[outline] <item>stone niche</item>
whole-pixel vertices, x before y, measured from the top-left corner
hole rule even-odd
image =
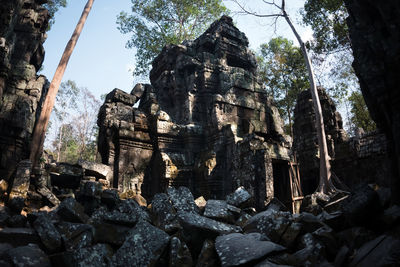
[[[168,186],[188,186],[196,197],[201,195],[208,199],[223,198],[239,186],[243,186],[253,195],[258,207],[262,207],[274,194],[274,166],[287,166],[290,159],[290,140],[283,133],[281,119],[276,108],[271,103],[257,75],[257,67],[254,55],[248,48],[248,41],[245,35],[234,26],[231,18],[225,16],[216,21],[198,39],[178,45],[167,45],[153,62],[150,77],[151,85],[137,84],[130,94],[117,89],[109,93],[99,113],[98,124],[100,128],[98,148],[104,164],[110,165],[114,172],[113,185],[121,190],[132,190],[148,198],[159,192],[164,192]],[[279,183],[278,178],[283,175],[276,174],[275,184]],[[140,99],[138,106],[133,106]]]
[[[40,4],[44,1],[24,0],[0,0],[0,7],[0,120],[0,179],[8,181],[16,169],[17,163],[28,158],[31,138],[36,119],[40,113],[42,101],[47,92],[48,82],[44,76],[38,76],[37,73],[41,67],[44,57],[44,49],[42,45],[46,38],[46,31],[48,26],[49,12]]]

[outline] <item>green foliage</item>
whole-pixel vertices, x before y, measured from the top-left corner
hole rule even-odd
[[[97,152],[97,145],[96,145],[98,130],[96,123],[97,115],[100,105],[100,101],[85,88],[78,87],[75,82],[70,80],[61,84],[59,91],[56,97],[56,101],[51,118],[52,125],[56,125],[55,129],[49,128],[46,136],[51,136],[53,140],[52,144],[52,148],[48,148],[58,161],[74,163],[79,159],[95,161]]]
[[[314,40],[309,43],[313,53],[313,61],[315,68],[315,72],[319,85],[325,88],[337,105],[352,105],[349,101],[349,97],[354,91],[361,96],[359,83],[352,66],[353,59],[346,20],[348,13],[345,7],[343,0],[306,0],[302,14],[303,23],[312,27]],[[355,115],[352,109],[347,118],[350,131],[353,126],[352,119]]]
[[[259,66],[259,73],[265,84],[267,92],[274,100],[281,115],[286,123],[285,128],[287,133],[292,135],[293,112],[298,94],[299,92],[310,88],[307,69],[306,68],[303,56],[299,47],[294,46],[292,41],[282,37],[278,37],[270,40],[268,44],[261,45],[257,58]]]
[[[132,12],[129,14],[125,12],[120,13],[117,20],[118,28],[122,33],[127,34],[132,33],[131,39],[126,44],[127,48],[136,48],[136,68],[133,75],[143,75],[148,73],[151,62],[166,44],[179,44],[185,40],[191,40],[203,32],[208,27],[210,23],[217,19],[227,11],[221,0],[131,0],[132,4]]]
[[[377,130],[376,129],[376,124],[371,118],[363,97],[361,93],[357,91],[352,93],[350,97],[348,99],[351,105],[351,111],[352,115],[351,119],[354,126],[358,128],[362,128],[365,132],[369,132]]]
[[[302,14],[304,24],[311,26],[313,30],[313,35],[315,39],[311,44],[313,50],[318,53],[331,53],[340,50],[350,50],[350,40],[348,34],[348,28],[346,23],[346,19],[348,15],[347,9],[345,7],[343,0],[306,0]]]
[[[61,83],[59,90],[56,96],[56,101],[54,106],[53,111],[58,120],[63,121],[64,121],[65,117],[68,113],[69,110],[78,108],[77,107],[77,99],[79,95],[80,91],[80,88],[78,88],[75,82],[70,80],[66,82]]]
[[[306,0],[302,14],[303,23],[312,27],[314,40],[309,43],[311,48],[314,53],[313,57],[313,61],[316,68],[316,72],[320,85],[324,87],[337,102],[343,102],[348,96],[348,92],[355,90],[359,90],[359,86],[353,69],[351,65],[353,60],[351,49],[350,42],[346,20],[348,13],[345,7],[343,0]]]
[[[47,3],[43,4],[43,6],[47,8],[49,10],[50,18],[48,29],[49,30],[54,23],[55,21],[55,14],[59,9],[60,7],[64,7],[64,9],[67,5],[67,0],[48,0]]]

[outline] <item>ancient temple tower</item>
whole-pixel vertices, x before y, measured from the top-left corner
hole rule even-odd
[[[100,111],[98,123],[100,128],[99,147],[103,162],[114,168],[114,186],[123,190],[130,189],[149,197],[158,192],[163,191],[169,186],[187,185],[196,196],[202,195],[207,198],[221,198],[230,193],[239,186],[243,186],[255,197],[258,207],[274,195],[274,177],[280,177],[281,169],[290,159],[290,144],[282,129],[281,120],[277,110],[271,103],[257,75],[257,67],[254,55],[248,48],[248,41],[245,35],[234,26],[231,18],[225,16],[212,24],[206,32],[192,42],[166,46],[154,61],[150,75],[151,85],[138,84],[129,95],[117,89],[110,93]],[[140,105],[136,108],[132,106],[140,99]]]

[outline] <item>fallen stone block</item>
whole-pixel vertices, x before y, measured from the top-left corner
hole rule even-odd
[[[106,95],[105,103],[111,103],[120,102],[124,104],[129,106],[133,106],[134,105],[136,101],[136,97],[133,95],[127,93],[119,89],[115,88],[115,89]]]
[[[374,227],[378,218],[380,213],[382,212],[381,205],[378,194],[371,188],[367,184],[362,184],[357,187],[352,194],[348,197],[343,205],[343,213],[348,223],[354,226],[363,226]]]
[[[204,211],[203,216],[213,219],[222,221],[227,222],[233,224],[235,221],[234,215],[229,206],[233,207],[234,209],[234,206],[228,205],[227,201],[219,200],[208,200]],[[239,211],[240,213],[240,208]]]
[[[247,233],[256,232],[264,234],[269,237],[271,241],[282,245],[288,247],[292,246],[301,232],[302,225],[294,220],[290,213],[286,212],[277,211],[271,210],[267,210],[256,215],[249,219],[244,227],[244,231]]]
[[[129,231],[132,228],[125,226],[112,224],[103,222],[98,222],[100,223],[94,223],[93,225],[95,229],[94,240],[97,243],[105,243],[116,246],[121,246],[124,242],[127,236]]]
[[[199,255],[197,261],[196,267],[212,267],[219,266],[220,264],[219,258],[215,248],[215,245],[213,241],[207,238],[204,242]]]
[[[177,220],[176,212],[169,200],[169,197],[164,193],[155,195],[151,204],[151,210],[152,220],[154,225],[167,232],[168,233],[176,232],[177,230],[181,228]]]
[[[251,206],[252,198],[251,194],[243,187],[239,187],[231,194],[226,197],[226,200],[228,204],[241,208],[243,208]]]
[[[389,228],[396,225],[400,222],[400,206],[396,205],[394,205],[384,211],[384,213],[382,217],[382,222]]]
[[[37,192],[44,197],[54,206],[58,206],[60,204],[60,200],[56,197],[52,191],[46,187],[39,187],[38,189],[37,187]]]
[[[113,208],[119,204],[120,200],[118,192],[116,189],[105,189],[107,190],[103,190],[101,194],[101,202],[107,205],[108,208]]]
[[[81,181],[83,177],[83,170],[80,166],[68,164],[69,163],[58,163],[56,169],[57,172],[50,172],[51,184],[52,186],[56,186],[60,188],[78,189]]]
[[[84,213],[84,209],[81,204],[80,204],[73,198],[68,198],[64,200],[63,200],[59,206],[57,210],[57,214],[64,220],[68,222],[82,223],[86,223],[89,217]]]
[[[325,256],[325,247],[309,233],[306,233],[300,240],[303,248],[295,252],[292,256],[288,258],[290,260],[288,265],[298,265],[298,263],[308,263],[312,266],[321,266],[321,263],[326,261]]]
[[[4,229],[0,229],[0,243],[6,243],[10,244],[15,247],[20,246],[25,246],[31,243],[34,244],[40,244],[40,239],[36,232],[35,233],[34,229],[28,228],[2,228]]]
[[[205,197],[201,196],[196,199],[195,200],[196,205],[197,205],[201,212],[203,212],[205,208],[207,201],[203,198]]]
[[[51,220],[49,216],[41,214],[37,218],[34,222],[33,225],[41,240],[41,241],[48,251],[52,253],[57,251],[61,248],[62,244],[62,238],[60,234],[55,226]]]
[[[99,163],[81,160],[77,163],[82,167],[85,176],[93,176],[97,178],[97,179],[101,179],[110,180],[110,176],[112,175],[112,168],[107,165]]]
[[[189,189],[186,187],[180,187],[178,188],[170,187],[167,189],[167,193],[170,199],[173,206],[176,210],[177,211],[194,212],[199,213],[199,209],[196,204],[194,200],[193,196]]]
[[[111,266],[110,260],[112,256],[113,252],[112,248],[105,244],[96,244],[96,245],[71,251],[64,252],[59,254],[55,254],[49,257],[53,266],[63,266],[68,267],[81,266],[106,267]]]
[[[5,253],[4,258],[14,266],[40,267],[51,267],[50,261],[47,255],[40,249],[38,245],[34,244],[27,244],[29,245],[17,247],[9,250]]]
[[[178,216],[179,222],[183,229],[184,240],[189,247],[192,255],[199,255],[203,243],[205,239],[214,239],[216,236],[230,233],[241,232],[241,228],[240,227],[216,221],[206,217],[204,217],[192,212],[178,212]]]
[[[266,241],[262,234],[257,233],[245,234],[236,233],[228,234],[227,235],[219,236],[216,239],[215,246],[222,266],[236,266],[255,263],[269,254],[285,250],[284,247],[269,241]]]
[[[167,246],[170,238],[168,234],[144,221],[139,221],[136,225],[129,233],[124,243],[112,257],[112,266],[148,266],[155,265]]]
[[[400,262],[400,253],[399,255],[400,247],[400,240],[386,235],[381,235],[375,239],[365,244],[359,249],[351,262],[349,266],[365,267],[370,266],[397,266]]]
[[[91,246],[93,242],[94,230],[93,226],[86,224],[82,224],[65,222],[61,222],[56,226],[62,238],[64,246],[66,250],[73,250],[86,247]]]
[[[189,267],[193,266],[193,262],[192,257],[188,248],[186,244],[176,237],[172,237],[170,241],[169,265],[171,267]]]

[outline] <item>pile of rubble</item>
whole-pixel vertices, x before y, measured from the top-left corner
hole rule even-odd
[[[367,185],[361,186],[351,196],[340,194],[328,203],[323,203],[309,195],[303,202],[303,213],[292,215],[278,199],[273,199],[265,209],[259,213],[253,208],[254,200],[242,186],[223,200],[205,200],[201,197],[195,200],[187,187],[169,188],[166,193],[156,194],[150,204],[130,198],[122,199],[116,189],[107,189],[100,181],[86,180],[75,193],[74,197],[66,195],[59,205],[52,208],[45,207],[27,214],[21,214],[4,206],[0,206],[0,266],[7,266],[278,266],[371,266],[396,266],[400,261],[400,242],[399,238],[400,206],[389,206],[390,195],[384,187],[376,190]]]

